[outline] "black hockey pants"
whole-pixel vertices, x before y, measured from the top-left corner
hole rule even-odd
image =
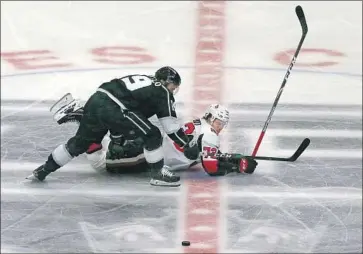
[[[151,167],[157,169],[161,168],[163,164],[162,149],[162,136],[160,130],[138,111],[132,110],[122,109],[123,104],[105,90],[99,88],[89,99],[84,106],[84,113],[78,129],[74,137],[70,138],[67,143],[66,147],[70,155],[74,157],[86,152],[89,147],[92,143],[100,144],[100,143],[109,130],[112,136],[124,135],[127,140],[128,135],[142,137],[144,141],[146,150],[151,152],[148,158],[145,151],[145,157],[148,161]]]

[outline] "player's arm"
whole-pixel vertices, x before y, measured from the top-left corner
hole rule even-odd
[[[231,173],[232,172],[243,173],[252,174],[257,166],[258,165],[257,161],[251,158],[243,156],[242,154],[234,153],[221,153],[217,155],[217,157],[220,169],[225,172],[225,174]]]
[[[161,88],[165,90],[160,98],[158,103],[159,107],[158,111],[157,116],[166,134],[176,143],[183,148],[189,141],[189,137],[185,134],[177,116],[175,109],[175,100],[172,94],[165,87],[161,86]]]
[[[251,158],[244,157],[242,154],[228,153],[224,153],[218,152],[214,155],[214,151],[213,147],[207,147],[204,151],[209,157],[203,157],[202,164],[204,169],[209,175],[214,176],[220,176],[228,174],[234,172],[239,173],[243,173],[252,174],[258,164],[257,161]]]
[[[207,133],[203,135],[201,142],[203,151],[202,160],[202,164],[204,169],[209,175],[214,176],[220,176],[225,175],[232,172],[252,174],[257,166],[257,162],[253,159],[247,158],[240,154],[222,153],[219,149],[219,139],[217,135],[213,135],[213,133]]]

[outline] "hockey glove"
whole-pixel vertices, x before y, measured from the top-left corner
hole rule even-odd
[[[199,157],[201,151],[196,143],[192,141],[188,143],[183,147],[184,149],[184,154],[187,159],[192,160],[197,160]]]
[[[123,146],[125,142],[125,138],[122,135],[118,136],[114,136],[110,135],[110,138],[111,140],[108,147],[107,158],[112,159],[116,159],[121,158],[125,156],[125,152]]]
[[[251,158],[241,158],[239,166],[241,174],[242,173],[252,174],[257,166],[258,165],[257,161]]]
[[[241,154],[222,153],[217,155],[219,160],[220,164],[226,167],[230,165],[228,170],[226,171],[234,172],[252,174],[257,166],[258,165],[257,161],[251,158],[250,158],[245,157]]]
[[[109,151],[106,156],[106,163],[107,171],[112,172],[116,172],[120,170],[125,173],[125,170],[131,170],[130,172],[136,171],[139,164],[143,169],[148,167],[143,153],[144,141],[141,137],[131,140],[125,140],[121,147],[118,145],[114,145],[108,149]]]

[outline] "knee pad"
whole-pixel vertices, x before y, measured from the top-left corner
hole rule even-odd
[[[76,157],[81,154],[85,153],[89,147],[90,143],[86,142],[85,142],[80,138],[77,136],[75,136],[68,140],[67,144],[66,145],[67,150],[72,157]]]

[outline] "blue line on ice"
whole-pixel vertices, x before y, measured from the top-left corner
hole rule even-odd
[[[119,66],[121,67],[97,68],[70,69],[60,70],[50,70],[46,71],[30,72],[10,74],[1,75],[1,78],[7,78],[24,76],[39,75],[45,75],[55,73],[73,73],[97,71],[121,70],[128,69],[158,69],[154,66]],[[337,75],[349,77],[357,77],[362,78],[362,74],[343,72],[321,71],[312,70],[294,69],[293,72],[300,73],[306,73],[322,75]],[[232,66],[228,66],[224,68],[227,70],[244,70],[265,71],[282,72],[286,72],[286,68],[280,68],[258,67],[246,67]],[[194,66],[175,66],[176,69],[189,69],[194,68]]]

